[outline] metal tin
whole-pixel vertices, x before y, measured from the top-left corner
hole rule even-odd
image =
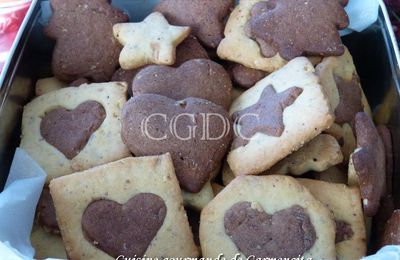
[[[40,78],[51,76],[51,56],[54,43],[43,35],[43,28],[49,18],[50,10],[48,1],[42,1],[34,0],[21,29],[18,40],[15,44],[14,52],[0,79],[0,189],[1,191],[7,177],[14,152],[20,141],[21,120],[23,107],[34,96],[34,83]],[[398,47],[391,26],[387,11],[382,1],[380,1],[379,19],[367,29],[360,33],[353,33],[343,37],[343,41],[348,47],[353,56],[363,87],[372,108],[378,111],[377,121],[388,125],[392,133],[395,163],[394,191],[398,191],[395,200],[400,202],[400,146],[394,144],[400,144],[400,104],[399,100],[400,86],[400,57]],[[141,20],[145,14],[150,12],[157,0],[115,0],[112,4],[123,9],[135,20]]]

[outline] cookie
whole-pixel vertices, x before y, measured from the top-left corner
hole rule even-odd
[[[355,122],[355,126],[357,141],[357,148],[350,157],[349,170],[349,185],[360,185],[361,195],[363,201],[364,211],[367,216],[371,217],[375,215],[379,207],[380,201],[386,190],[386,179],[385,152],[385,148],[381,138],[374,124],[369,116],[365,112],[356,113]]]
[[[234,180],[207,205],[201,213],[200,232],[200,240],[203,257],[210,257],[217,258],[221,253],[228,259],[233,259],[236,255],[245,259],[251,255],[255,258],[276,257],[300,257],[318,259],[336,259],[335,244],[335,223],[332,214],[324,205],[314,198],[308,190],[297,182],[294,178],[285,176],[239,176]]]
[[[176,48],[190,33],[190,27],[171,26],[161,13],[155,12],[145,18],[142,22],[134,23],[121,23],[113,26],[113,33],[115,37],[124,47],[121,52],[119,58],[119,62],[121,67],[126,70],[135,69],[150,64],[171,65],[175,63],[175,56]]]
[[[29,153],[39,164],[47,174],[47,182],[54,178],[126,157],[130,155],[129,151],[122,141],[120,117],[122,107],[126,100],[126,85],[119,83],[96,83],[77,87],[70,87],[51,92],[36,98],[24,107],[22,122],[22,133],[20,147]]]
[[[371,111],[366,98],[362,89],[358,75],[351,55],[346,47],[344,54],[338,57],[330,57],[324,58],[320,64],[316,68],[316,72],[320,79],[321,84],[326,95],[328,97],[331,109],[335,115],[335,123],[326,132],[336,137],[342,145],[342,150],[344,157],[344,161],[347,162],[351,153],[355,150],[356,144],[354,129],[354,118],[356,113],[363,111],[371,115]]]
[[[42,192],[37,206],[36,213],[36,218],[38,225],[39,225],[48,232],[55,234],[60,234],[59,227],[57,222],[55,210],[53,201],[49,190],[48,187],[45,187]]]
[[[185,62],[192,59],[208,59],[208,55],[205,49],[201,45],[198,41],[196,37],[189,35],[182,43],[177,46],[176,51],[176,58],[174,66],[175,67],[179,66]],[[135,69],[129,70],[125,70],[120,68],[116,71],[112,77],[111,81],[120,81],[128,83],[128,91],[130,96],[132,96],[132,82],[134,78],[139,71],[148,66],[146,66]]]
[[[342,5],[337,1],[313,0],[302,0],[298,1],[286,0],[275,0],[267,2],[263,1],[255,3],[251,8],[250,18],[245,27],[247,36],[258,43],[262,55],[267,58],[271,58],[277,55],[288,61],[300,56],[338,56],[343,54],[344,50],[344,46],[341,41],[339,30],[345,29],[349,24],[349,19]]]
[[[280,70],[269,75],[234,101],[231,107],[230,112],[234,121],[235,135],[231,150],[228,156],[228,162],[235,175],[258,174],[270,168],[278,162],[307,143],[326,129],[330,127],[334,119],[327,100],[321,89],[318,78],[314,75],[314,66],[305,58],[301,57],[293,60]]]
[[[30,237],[32,246],[35,251],[35,259],[46,259],[48,258],[67,259],[67,257],[63,241],[61,235],[53,234],[48,232],[41,226],[37,225],[33,225],[32,232]]]
[[[308,189],[314,197],[320,201],[329,209],[333,212],[336,224],[336,245],[337,259],[346,260],[360,259],[367,254],[366,232],[362,207],[361,202],[360,192],[358,188],[351,188],[343,184],[336,184],[308,179],[298,179],[298,181]]]
[[[347,165],[345,170],[340,166],[333,166],[324,171],[320,172],[313,172],[314,178],[317,180],[323,181],[325,182],[343,184],[347,184]]]
[[[231,103],[232,85],[229,75],[222,66],[208,59],[194,59],[186,62],[177,68],[167,67],[169,66],[153,65],[141,70],[135,77],[132,84],[132,94],[136,96],[147,93],[162,95],[177,100],[193,97],[205,99],[223,107],[228,110]]]
[[[182,26],[191,26],[194,35],[206,46],[210,48],[216,48],[223,37],[224,21],[234,6],[234,0],[221,0],[217,1],[211,0],[196,1],[178,0],[162,0],[154,9],[154,10],[162,13],[171,24]]]
[[[343,160],[343,156],[339,145],[336,139],[330,135],[322,134],[315,138],[298,150],[276,164],[270,169],[263,174],[282,174],[301,175],[307,172],[312,171],[321,172],[335,165],[340,164]]]
[[[182,196],[186,207],[189,207],[195,210],[200,211],[214,198],[214,192],[210,182],[209,180],[202,188],[198,193],[192,193],[184,191],[182,191]]]
[[[394,161],[393,154],[393,149],[392,138],[390,130],[387,126],[382,125],[378,125],[377,130],[383,142],[385,149],[385,155],[386,177],[386,187],[385,194],[388,195],[392,194],[393,186]]]
[[[386,89],[383,99],[380,104],[379,103],[374,111],[374,122],[379,125],[385,125],[389,124],[391,118],[396,110],[395,107],[397,103],[398,94],[396,86],[392,83],[387,91]]]
[[[226,186],[236,177],[230,167],[227,161],[224,161],[224,163],[222,169],[222,181],[224,186]]]
[[[388,245],[400,245],[400,210],[395,210],[390,218],[387,222],[385,226],[384,234],[383,235],[383,239],[381,243],[381,247]]]
[[[381,201],[379,209],[377,213],[373,218],[372,225],[372,233],[374,238],[373,243],[373,249],[375,250],[379,250],[383,240],[383,236],[385,229],[385,225],[392,215],[392,214],[395,209],[394,200],[392,196],[390,195],[386,195]]]
[[[67,84],[66,83],[61,81],[54,77],[47,77],[49,78],[44,78],[40,79],[36,82],[35,89],[35,94],[36,96],[40,96],[49,92],[56,90],[58,90],[67,86]]]
[[[242,87],[247,89],[252,87],[253,86],[259,81],[268,75],[268,73],[264,71],[255,69],[249,68],[237,63],[235,63],[230,66],[229,67],[229,71],[231,75],[233,82]]]
[[[192,193],[197,193],[212,176],[212,172],[219,169],[221,162],[229,147],[232,136],[230,117],[223,107],[216,105],[209,101],[197,98],[189,98],[179,101],[155,94],[143,94],[131,98],[124,106],[122,114],[122,138],[132,153],[137,156],[156,155],[161,153],[170,152],[173,160],[177,176],[181,186],[185,190]]]
[[[161,156],[134,158],[127,158],[81,172],[55,179],[50,184],[50,191],[53,198],[59,224],[68,255],[72,259],[114,259],[121,255],[128,257],[179,257],[198,256],[197,248],[194,243],[184,208],[179,186],[175,176],[174,169],[170,155],[166,154]]]
[[[75,86],[77,87],[84,84],[88,84],[91,83],[88,79],[84,78],[80,78],[76,80],[75,80],[68,85],[71,86]]]
[[[52,70],[56,78],[66,82],[71,82],[80,78],[86,78],[94,82],[102,82],[109,81],[114,72],[118,66],[118,56],[122,48],[114,38],[112,32],[112,28],[114,24],[128,21],[128,16],[118,9],[111,6],[109,1],[105,0],[94,1],[82,0],[72,0],[68,1],[56,0],[50,0],[53,14],[48,25],[45,29],[45,34],[56,41],[52,59]]]
[[[213,182],[211,183],[212,189],[213,191],[215,196],[221,192],[224,188],[225,187],[219,184],[220,183]]]
[[[176,49],[176,58],[175,62],[173,66],[178,67],[184,63],[192,59],[209,59],[208,53],[195,36],[191,35],[189,35],[186,39],[179,44]]]

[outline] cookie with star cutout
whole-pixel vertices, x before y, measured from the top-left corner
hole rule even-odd
[[[171,65],[175,63],[176,55],[176,48],[190,33],[191,29],[187,26],[171,26],[160,12],[153,12],[141,22],[135,23],[121,23],[113,26],[113,32],[115,37],[124,47],[120,54],[119,61],[121,68],[128,70],[138,68],[150,64]]]
[[[365,112],[369,115],[371,115],[371,110],[361,86],[359,78],[351,55],[347,48],[345,48],[345,52],[342,56],[324,58],[320,64],[316,68],[316,72],[320,79],[324,92],[328,98],[331,109],[335,116],[335,122],[326,132],[334,136],[341,143],[341,147],[345,162],[348,162],[350,154],[353,152],[356,147],[356,143],[354,125],[354,119],[357,112]]]
[[[278,162],[298,149],[332,125],[334,119],[327,100],[321,88],[313,66],[308,59],[301,57],[293,60],[280,70],[269,75],[243,94],[233,102],[230,112],[234,121],[235,135],[231,150],[228,156],[228,162],[235,175],[259,174],[269,169]]]
[[[293,58],[301,56],[327,56],[343,54],[344,48],[339,35],[339,30],[344,29],[348,26],[349,19],[342,5],[337,1],[313,0],[302,0],[298,1],[286,0],[273,0],[269,1],[255,0],[241,0],[231,14],[227,22],[224,33],[225,37],[218,47],[217,53],[220,58],[236,62],[250,68],[272,72],[280,68]]]

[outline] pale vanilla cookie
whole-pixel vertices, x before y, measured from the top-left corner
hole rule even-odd
[[[182,196],[184,201],[184,205],[193,209],[200,211],[214,198],[214,192],[210,182],[209,180],[202,188],[199,193],[192,193],[182,190]]]
[[[334,183],[347,184],[347,165],[345,170],[340,168],[342,167],[340,166],[333,166],[326,170],[321,172],[314,172],[314,176],[316,180],[325,181],[325,182]]]
[[[22,126],[21,147],[35,159],[47,174],[47,182],[54,178],[93,167],[102,164],[130,156],[130,152],[122,142],[120,116],[122,107],[126,101],[126,94],[127,88],[125,83],[99,83],[65,88],[45,94],[36,98],[24,107]]]
[[[50,258],[67,259],[67,257],[61,235],[53,234],[48,232],[42,227],[38,225],[34,225],[32,229],[31,238],[31,242],[32,246],[35,250],[35,259],[45,259]]]
[[[166,154],[159,156],[128,158],[100,166],[81,172],[55,179],[50,184],[50,191],[53,198],[59,225],[68,255],[71,259],[82,260],[99,260],[114,259],[121,255],[125,257],[148,257],[152,258],[171,257],[197,257],[198,253],[184,208],[180,189],[170,155]]]
[[[200,225],[200,240],[203,257],[217,258],[221,253],[228,259],[233,259],[237,253],[243,260],[250,256],[257,258],[277,258],[286,257],[290,258],[302,256],[315,259],[336,259],[335,242],[335,224],[333,215],[322,203],[315,199],[307,189],[290,176],[240,176],[236,178],[209,203],[202,211]]]
[[[190,27],[184,26],[171,26],[160,12],[153,12],[141,22],[137,23],[121,23],[113,26],[113,32],[115,37],[124,47],[120,53],[119,62],[121,67],[126,70],[135,69],[149,64],[172,65],[175,63],[176,55],[176,48],[190,33]]]
[[[56,90],[58,90],[67,86],[67,84],[66,83],[61,81],[54,77],[47,77],[49,78],[44,78],[40,79],[36,82],[35,89],[35,94],[36,96],[40,96],[49,92]]]
[[[346,47],[343,55],[336,57],[325,57],[322,61],[316,68],[316,72],[320,79],[320,82],[327,97],[328,97],[331,109],[335,116],[335,122],[326,132],[334,136],[340,141],[345,162],[349,160],[350,153],[354,151],[356,144],[354,129],[354,118],[356,113],[364,111],[371,116],[371,110],[361,86],[359,78],[351,55]]]
[[[308,179],[296,179],[311,192],[313,196],[327,206],[334,214],[336,225],[336,250],[338,260],[349,260],[360,259],[367,254],[367,244],[366,231],[363,212],[361,203],[360,190],[354,187],[351,188],[344,184],[336,184]]]
[[[222,59],[233,61],[243,65],[249,68],[272,72],[284,66],[288,62],[277,54],[273,57],[269,58],[264,57],[262,54],[258,43],[250,38],[246,34],[246,26],[251,17],[251,11],[253,6],[257,3],[263,0],[240,0],[239,5],[237,5],[230,15],[226,25],[224,33],[225,37],[220,43],[217,50],[218,56]]]
[[[278,175],[282,174],[301,175],[310,171],[322,172],[335,165],[339,164],[343,161],[343,157],[340,146],[337,141],[333,136],[325,134],[321,134],[302,147],[298,150],[276,164],[270,169],[263,174],[274,174]]]
[[[307,58],[301,57],[291,61],[281,69],[271,74],[262,80],[235,100],[231,107],[230,112],[234,121],[235,135],[231,151],[228,156],[228,162],[235,175],[259,174],[268,169],[287,156],[297,150],[317,136],[323,131],[330,127],[334,119],[327,100],[321,88],[313,66]]]

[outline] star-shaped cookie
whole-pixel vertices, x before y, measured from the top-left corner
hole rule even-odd
[[[145,18],[142,22],[136,23],[122,23],[114,25],[113,30],[114,35],[124,47],[120,54],[119,61],[122,68],[126,70],[133,69],[149,64],[173,65],[175,61],[176,46],[180,44],[190,33],[190,27],[171,26],[161,13],[155,12]]]
[[[284,130],[283,115],[285,108],[293,104],[297,98],[303,91],[301,88],[295,87],[290,88],[281,93],[277,93],[271,84],[264,89],[258,102],[255,104],[243,110],[235,112],[232,116],[235,123],[240,124],[240,133],[233,143],[233,148],[246,145],[251,137],[258,132],[264,133],[270,136],[274,136],[278,137],[281,136]]]

